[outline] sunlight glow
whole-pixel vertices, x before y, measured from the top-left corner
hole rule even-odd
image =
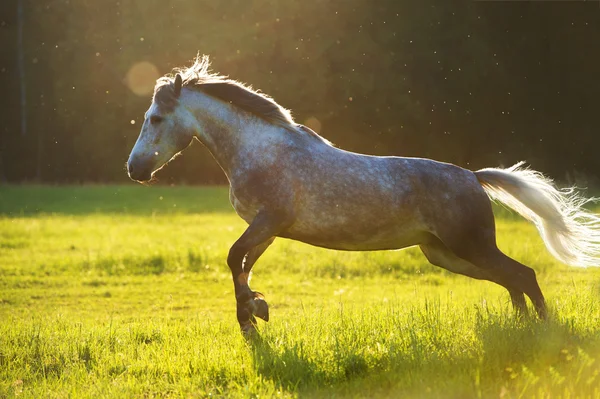
[[[132,65],[126,75],[125,82],[129,89],[135,94],[139,96],[145,96],[152,93],[156,81],[160,75],[156,66],[148,61],[141,61],[143,62],[138,62]]]

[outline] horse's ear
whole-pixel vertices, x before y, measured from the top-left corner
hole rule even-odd
[[[174,92],[176,97],[179,97],[181,92],[182,84],[182,78],[180,74],[178,73],[175,78],[174,87]]]

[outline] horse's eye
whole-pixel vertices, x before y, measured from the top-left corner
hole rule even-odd
[[[163,121],[163,117],[155,115],[154,115],[150,117],[150,123],[154,125],[154,124],[158,124],[162,122]]]

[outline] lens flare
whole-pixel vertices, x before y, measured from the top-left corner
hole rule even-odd
[[[317,133],[320,133],[322,128],[322,124],[316,117],[312,116],[311,116],[304,122],[304,126],[305,125]]]
[[[145,96],[152,93],[156,81],[160,75],[156,66],[150,62],[146,61],[142,61],[132,65],[127,73],[125,81],[130,90],[135,94],[139,96]]]

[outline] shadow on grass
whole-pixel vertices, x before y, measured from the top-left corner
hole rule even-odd
[[[377,335],[378,331],[367,329],[350,338],[365,345],[341,340],[343,347],[337,348],[332,337],[340,331],[326,332],[322,339],[323,345],[317,350],[307,345],[320,345],[319,341],[309,338],[291,341],[270,335],[254,338],[250,345],[256,372],[285,391],[308,397],[356,396],[383,397],[489,397],[529,395],[565,391],[593,394],[600,386],[595,360],[600,354],[600,336],[597,328],[591,324],[579,325],[571,319],[566,318],[541,321],[534,318],[519,319],[510,314],[478,314],[468,329],[462,331],[471,337],[462,340],[459,333],[444,333],[442,341],[434,336],[439,325],[426,332],[427,325],[408,325],[400,332],[402,336],[370,338],[364,334]],[[429,320],[435,326],[436,320]],[[413,329],[416,333],[407,332]]]
[[[335,356],[330,365],[324,366],[323,359],[314,359],[305,353],[301,343],[282,347],[269,339],[257,338],[252,343],[252,352],[257,373],[266,379],[271,381],[282,390],[296,394],[300,397],[314,398],[347,397],[422,397],[424,392],[428,393],[427,398],[439,391],[437,397],[472,397],[472,385],[460,375],[451,377],[444,380],[456,382],[451,395],[444,389],[436,386],[436,377],[443,375],[451,375],[454,371],[467,368],[469,359],[462,355],[450,358],[434,354],[421,359],[414,359],[404,352],[390,353],[389,357],[380,359],[378,363],[360,353],[347,352],[341,356]]]
[[[304,388],[316,385],[321,385],[327,381],[327,376],[325,372],[321,371],[316,363],[308,358],[304,352],[302,342],[291,346],[281,346],[277,349],[274,348],[277,344],[269,338],[264,338],[258,334],[251,338],[249,342],[253,357],[254,363],[258,373],[265,378],[274,382],[284,390],[295,392]]]
[[[476,322],[476,330],[481,343],[484,360],[489,367],[502,370],[518,365],[541,369],[550,367],[559,367],[567,363],[565,354],[578,352],[582,350],[591,354],[600,354],[600,337],[593,313],[587,316],[583,312],[571,317],[561,317],[551,314],[548,320],[541,320],[531,315],[524,319],[501,317],[487,317]]]

